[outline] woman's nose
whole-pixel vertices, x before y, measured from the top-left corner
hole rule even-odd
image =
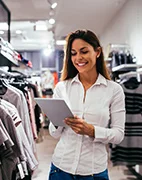
[[[76,59],[77,58],[78,59],[82,59],[82,57],[80,53],[77,53]]]

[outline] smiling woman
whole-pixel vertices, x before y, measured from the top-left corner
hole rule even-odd
[[[121,142],[124,136],[125,112],[124,94],[121,86],[116,83],[111,81],[105,64],[102,49],[99,41],[96,35],[89,30],[78,30],[69,34],[66,39],[64,62],[61,78],[61,82],[57,84],[54,90],[53,98],[61,98],[65,100],[74,114],[74,118],[66,117],[63,121],[69,126],[65,127],[56,127],[50,122],[49,128],[50,134],[55,138],[60,138],[53,155],[50,173],[49,176],[49,180],[57,180],[66,179],[71,180],[75,179],[80,180],[80,179],[89,180],[97,179],[102,180],[108,180],[109,178],[107,168],[107,159],[106,144],[110,143],[117,144]]]
[[[110,79],[106,66],[104,61],[104,57],[100,43],[96,35],[90,31],[83,30],[81,31],[77,31],[74,33],[69,34],[66,39],[68,43],[66,43],[65,50],[66,48],[64,59],[63,74],[62,72],[61,80],[63,80],[74,77],[78,72],[77,66],[73,66],[76,65],[72,63],[77,62],[82,62],[86,64],[91,64],[89,59],[89,61],[84,58],[88,56],[91,60],[91,62],[95,61],[95,68],[92,69],[95,70],[103,75],[108,79]],[[81,65],[84,65],[79,63],[78,67],[83,66]],[[66,72],[66,67],[69,70],[67,71]],[[78,58],[82,58],[82,61],[80,59]],[[97,62],[96,60],[97,58]]]
[[[83,74],[90,77],[93,73],[94,77],[98,77],[97,76],[96,63],[97,58],[99,57],[101,52],[101,48],[99,46],[95,51],[93,48],[90,44],[81,39],[75,39],[73,43],[72,44],[71,56],[72,62],[74,66],[78,71],[80,74],[80,79],[83,79],[81,78],[82,74]],[[92,81],[92,85],[96,79],[97,78],[94,78],[93,83]],[[90,83],[91,85],[91,82]]]

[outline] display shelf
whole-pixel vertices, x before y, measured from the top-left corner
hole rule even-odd
[[[19,61],[19,68],[22,69],[31,69],[31,67],[30,67],[21,61]]]
[[[12,77],[14,75],[12,73],[8,72],[7,71],[0,68],[0,77],[6,77],[4,76],[8,77]]]
[[[130,166],[127,166],[129,170],[137,179],[138,180],[142,180],[142,175],[138,172],[136,171],[134,167]]]
[[[109,57],[105,59],[105,62],[111,62],[113,60],[111,59],[113,58]]]
[[[14,59],[11,55],[7,53],[2,50],[0,50],[0,66],[10,66],[8,67],[13,66],[19,66],[19,65],[18,61]]]
[[[123,64],[112,68],[112,72],[125,71],[134,71],[139,68],[142,68],[142,65],[132,64]]]

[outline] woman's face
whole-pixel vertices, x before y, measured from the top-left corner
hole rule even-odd
[[[85,41],[81,39],[75,39],[72,44],[71,53],[71,59],[73,63],[73,64],[78,71],[79,73],[83,73],[93,71],[95,70],[96,72],[96,61],[97,57],[99,57],[101,49],[99,47],[95,52],[92,46],[88,43]]]

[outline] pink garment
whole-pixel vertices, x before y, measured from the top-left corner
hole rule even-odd
[[[27,94],[27,99],[29,110],[30,119],[31,123],[32,130],[34,139],[37,139],[38,137],[37,133],[37,129],[36,124],[34,111],[35,105],[33,98],[34,98],[33,94],[32,89],[28,89]]]

